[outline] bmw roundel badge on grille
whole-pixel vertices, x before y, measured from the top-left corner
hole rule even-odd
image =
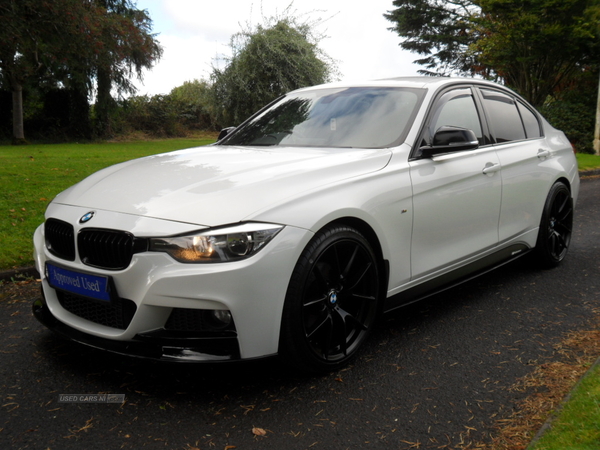
[[[81,217],[79,221],[81,223],[85,223],[92,219],[95,213],[94,211],[90,211]]]

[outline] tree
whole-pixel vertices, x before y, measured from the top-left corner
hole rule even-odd
[[[418,72],[425,75],[448,76],[454,73],[472,73],[478,70],[475,64],[469,57],[469,47],[476,41],[476,32],[475,19],[480,13],[480,9],[477,4],[470,0],[394,0],[393,5],[398,7],[383,16],[395,24],[391,29],[405,39],[399,44],[403,49],[420,54],[425,57],[414,62],[426,67]]]
[[[13,142],[18,143],[24,142],[23,113],[23,87],[28,80],[42,75],[47,68],[65,54],[67,42],[73,29],[73,24],[78,23],[70,18],[82,11],[74,1],[68,0],[57,0],[53,2],[38,2],[34,0],[0,0],[0,85],[12,93],[13,113]],[[66,14],[60,13],[67,10]]]
[[[73,115],[80,119],[89,120],[88,97],[96,81],[98,88],[98,97],[104,101],[109,97],[112,86],[131,92],[133,88],[128,78],[135,69],[139,77],[142,67],[149,67],[160,55],[160,48],[149,31],[150,21],[146,13],[133,8],[128,0],[54,0],[50,1],[28,0],[0,0],[0,84],[13,93],[13,134],[15,143],[24,141],[22,101],[22,92],[24,84],[33,80],[45,80],[64,87],[71,93],[71,105],[78,105]]]
[[[335,69],[333,64],[318,46],[310,24],[299,24],[287,17],[274,20],[266,26],[259,25],[254,29],[242,31],[233,36],[230,45],[233,54],[224,70],[214,67],[211,76],[214,108],[217,121],[220,126],[226,126],[238,124],[262,107],[288,91],[329,81]]]
[[[599,70],[589,70],[577,74],[571,82],[561,87],[559,91],[547,100],[539,110],[552,125],[563,131],[579,153],[594,153],[593,143],[594,139],[594,126],[596,113]]]
[[[567,81],[578,71],[585,70],[598,58],[600,35],[598,23],[599,0],[458,0],[452,1],[430,0],[395,0],[394,4],[397,8],[384,16],[396,25],[391,29],[406,39],[400,45],[404,48],[426,56],[417,62],[426,66],[430,74],[446,75],[450,73],[475,74],[502,81],[517,91],[536,106],[542,105],[546,98]]]
[[[211,85],[205,80],[195,80],[191,81],[186,81],[183,85],[173,88],[169,95],[172,101],[176,106],[180,121],[187,127],[191,129],[210,129],[213,125],[211,95]]]
[[[492,68],[498,77],[517,90],[535,106],[540,106],[545,102],[546,98],[567,82],[578,72],[597,62],[600,33],[596,11],[600,3],[596,0],[479,0],[483,12],[476,22],[483,32],[472,48],[477,59],[485,66]]]
[[[162,49],[151,33],[152,23],[146,11],[137,10],[130,0],[96,0],[102,19],[100,23],[100,39],[98,49],[93,56],[92,62],[92,73],[95,73],[97,85],[97,99],[96,106],[97,130],[100,135],[110,134],[110,126],[109,115],[115,104],[110,91],[115,87],[119,93],[135,93],[136,89],[130,80],[134,73],[141,79],[142,69],[151,67],[162,56]]]

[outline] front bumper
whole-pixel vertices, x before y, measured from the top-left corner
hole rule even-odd
[[[167,361],[228,361],[261,358],[277,354],[283,305],[290,277],[296,262],[313,233],[303,229],[287,226],[259,253],[246,260],[213,264],[183,264],[177,262],[164,253],[146,252],[135,254],[129,266],[122,270],[106,270],[89,267],[76,257],[73,261],[63,260],[51,254],[45,246],[44,227],[40,225],[34,236],[36,266],[42,277],[43,299],[33,304],[34,316],[43,324],[57,333],[82,344],[120,354]],[[127,304],[126,320],[114,322],[97,319],[94,311],[80,310],[77,297],[65,300],[63,292],[51,287],[44,271],[48,262],[73,271],[109,277],[118,295],[118,300]],[[99,211],[94,218],[96,227],[130,230],[138,236],[160,236],[186,232],[192,225]],[[234,326],[222,329],[188,328],[182,326],[168,326],[176,312],[181,316],[201,314],[212,311],[229,311]],[[85,209],[63,205],[52,205],[49,215],[74,224],[85,213]],[[82,300],[80,308],[88,308]]]
[[[119,341],[99,337],[82,332],[67,325],[56,318],[49,309],[42,288],[42,298],[33,302],[32,309],[35,318],[46,327],[65,338],[90,347],[122,355],[169,362],[209,362],[232,361],[241,359],[237,336],[235,332],[224,333],[220,336],[203,337],[174,333],[170,333],[166,330],[158,330],[137,335],[131,341]]]

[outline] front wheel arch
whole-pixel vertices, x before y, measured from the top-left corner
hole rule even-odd
[[[381,243],[374,229],[366,222],[360,219],[353,217],[342,217],[328,224],[327,226],[336,225],[344,225],[355,229],[366,238],[376,255],[379,267],[380,285],[380,291],[382,294],[380,305],[383,308],[384,299],[386,295],[389,284],[389,276],[390,270],[389,265],[389,261],[384,258]]]
[[[381,259],[367,238],[356,228],[341,222],[333,222],[319,230],[304,249],[293,271],[286,295],[282,317],[279,345],[279,356],[289,365],[306,373],[321,373],[339,369],[352,361],[374,327],[380,315],[383,296],[386,292],[380,288],[382,269]]]

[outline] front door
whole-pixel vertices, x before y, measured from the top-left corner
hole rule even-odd
[[[458,267],[467,260],[498,244],[498,228],[502,190],[499,160],[494,148],[484,136],[480,115],[470,87],[449,90],[439,97],[432,109],[423,134],[423,139],[427,140],[442,126],[456,126],[473,130],[480,141],[480,149],[455,152],[412,161],[410,171],[413,190],[413,208],[414,216],[411,256],[412,279],[414,280]]]

